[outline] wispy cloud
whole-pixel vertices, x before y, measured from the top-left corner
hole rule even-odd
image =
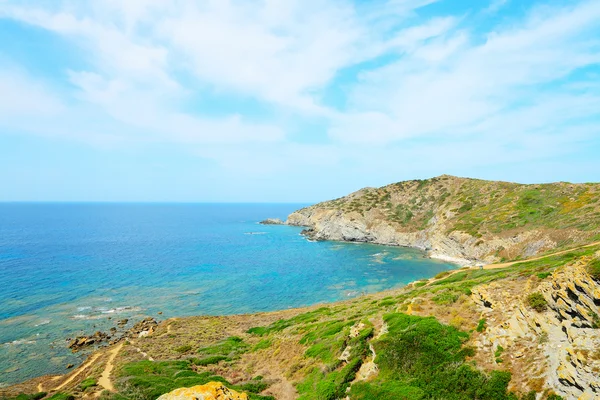
[[[365,3],[348,0],[232,1],[150,0],[58,1],[50,3],[6,0],[0,3],[0,18],[37,28],[63,41],[80,62],[65,64],[60,77],[40,76],[35,68],[12,59],[0,46],[0,91],[7,95],[0,97],[0,125],[4,131],[15,131],[87,141],[97,144],[174,143],[186,151],[219,164],[224,171],[243,170],[245,174],[294,174],[310,168],[340,170],[389,170],[390,177],[400,171],[396,161],[398,156],[415,166],[416,175],[442,170],[478,168],[508,161],[519,162],[575,153],[598,137],[599,122],[600,2],[583,0],[564,5],[548,5],[542,0],[511,14],[512,1],[495,0],[471,10],[441,11],[434,0],[381,0]],[[420,160],[435,155],[442,158],[424,165]],[[297,138],[319,136],[316,145]]]

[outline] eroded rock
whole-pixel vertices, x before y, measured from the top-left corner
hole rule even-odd
[[[240,393],[228,388],[219,382],[209,382],[209,383],[188,388],[182,388],[176,389],[169,393],[161,395],[157,400],[247,400],[248,398],[245,393]]]

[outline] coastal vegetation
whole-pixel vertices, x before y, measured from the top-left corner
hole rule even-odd
[[[528,259],[514,248],[494,249],[494,255],[512,262],[447,271],[394,290],[356,297],[337,303],[276,312],[229,316],[205,316],[169,319],[157,324],[149,322],[109,351],[99,350],[91,361],[65,377],[31,382],[12,390],[6,399],[55,399],[96,395],[105,400],[151,400],[179,388],[218,382],[238,392],[247,394],[249,399],[352,400],[390,399],[515,400],[576,398],[598,394],[600,326],[600,254],[598,186],[561,183],[546,185],[522,185],[500,182],[490,182],[442,176],[431,180],[403,182],[378,189],[365,189],[353,195],[305,209],[317,213],[329,208],[374,223],[381,217],[401,231],[426,229],[444,219],[444,234],[459,231],[468,235],[472,247],[484,247],[498,236],[515,243],[517,236],[538,232],[535,241],[525,241],[520,250],[535,248]]]

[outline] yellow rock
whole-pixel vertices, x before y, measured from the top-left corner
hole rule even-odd
[[[247,400],[248,398],[245,393],[239,393],[228,388],[219,382],[210,382],[204,385],[200,385],[189,388],[182,388],[176,389],[169,393],[161,395],[157,400]]]

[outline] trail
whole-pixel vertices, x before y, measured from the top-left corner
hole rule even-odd
[[[505,263],[491,264],[484,266],[484,269],[490,269],[505,268],[520,263],[534,261],[554,256],[565,254],[575,250],[596,246],[600,245],[600,241],[593,243],[557,252],[537,257],[514,261]]]
[[[111,380],[110,379],[110,375],[114,367],[114,361],[117,355],[123,347],[124,343],[122,342],[116,346],[108,352],[109,356],[106,363],[105,367],[98,381],[98,385],[102,386],[103,388],[112,392],[115,390]]]
[[[101,353],[97,353],[91,356],[82,366],[78,368],[76,372],[74,373],[66,380],[58,386],[52,389],[52,390],[57,391],[61,389],[71,382],[97,360]]]
[[[524,263],[539,260],[546,258],[564,254],[577,250],[590,247],[598,246],[600,245],[600,241],[576,247],[541,256],[537,257],[520,260],[513,261],[504,263],[490,264],[483,266],[483,269],[489,270],[490,269],[495,269],[506,268],[520,263]],[[436,282],[447,278],[457,273],[461,272],[465,270],[463,268],[454,270],[447,275],[443,277],[438,279],[433,278],[424,286],[429,286]],[[472,267],[469,269],[474,269],[478,267]]]

